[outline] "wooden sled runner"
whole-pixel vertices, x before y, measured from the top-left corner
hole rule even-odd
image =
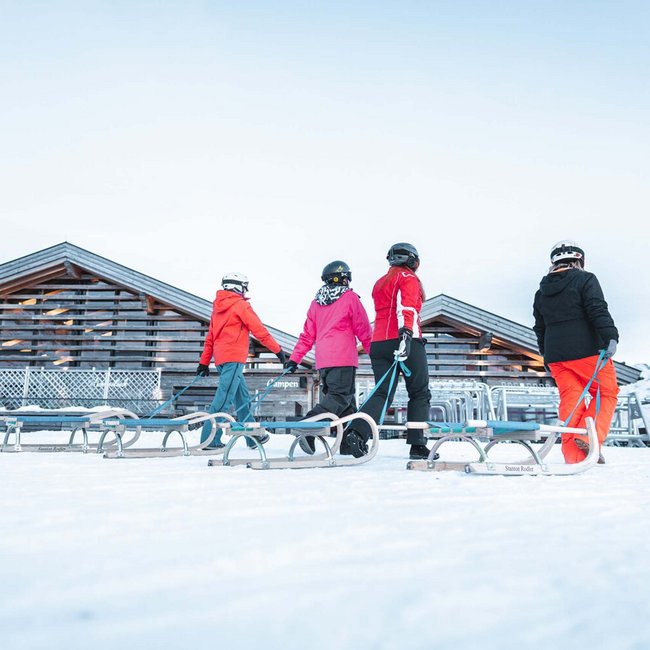
[[[469,420],[464,424],[436,427],[426,423],[415,425],[426,429],[436,440],[427,460],[409,461],[406,469],[420,471],[462,471],[469,474],[500,475],[569,475],[585,472],[597,463],[599,455],[599,445],[593,418],[586,418],[586,429],[563,427],[559,425],[545,425],[532,422],[520,422],[477,420]],[[589,450],[584,460],[576,464],[550,463],[544,461],[561,433],[570,433],[588,436]],[[477,451],[478,459],[474,461],[459,461],[433,460],[434,456],[445,443],[454,440],[466,441]],[[510,442],[523,447],[529,455],[518,461],[498,461],[490,459],[488,455],[491,449],[502,442]],[[536,450],[530,445],[534,442],[542,442],[541,447]],[[484,448],[478,443],[486,441]]]
[[[379,436],[376,422],[365,413],[358,412],[341,418],[329,413],[320,414],[306,420],[283,422],[255,422],[231,426],[229,432],[232,437],[226,446],[222,458],[208,461],[208,465],[214,467],[243,465],[249,468],[258,470],[275,469],[292,469],[326,467],[339,467],[363,464],[374,458],[378,450]],[[339,454],[344,431],[344,424],[355,419],[364,419],[370,425],[372,436],[368,453],[360,458]],[[263,446],[257,439],[256,432],[275,429],[290,429],[294,438],[286,456],[269,458]],[[240,437],[248,437],[255,442],[260,459],[231,458],[231,451]],[[323,451],[310,456],[296,456],[295,454],[300,438],[312,437],[323,447]],[[334,441],[330,442],[327,438],[333,429],[336,433]]]

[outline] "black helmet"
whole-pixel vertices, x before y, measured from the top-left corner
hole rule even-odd
[[[584,265],[585,255],[584,250],[574,241],[568,240],[564,240],[555,244],[551,249],[550,258],[553,265],[557,264],[577,262],[584,269]]]
[[[351,280],[351,271],[348,265],[344,261],[336,260],[331,262],[325,266],[322,272],[321,279],[328,284],[343,285],[347,285]]]
[[[387,258],[390,266],[406,266],[412,270],[416,270],[420,263],[419,255],[415,247],[410,243],[395,243],[388,251]]]

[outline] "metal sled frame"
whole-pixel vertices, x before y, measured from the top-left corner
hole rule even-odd
[[[432,427],[427,423],[409,423],[416,428],[425,428],[437,438],[427,460],[411,461],[406,465],[408,470],[427,471],[456,470],[471,474],[502,475],[570,475],[585,472],[597,463],[599,455],[599,444],[593,418],[586,418],[586,428],[574,428],[526,422],[492,421],[488,420],[469,420],[463,425]],[[574,464],[548,463],[544,460],[551,450],[557,439],[563,433],[569,433],[588,436],[589,451],[584,460]],[[457,461],[433,460],[436,453],[444,443],[452,440],[460,440],[470,443],[478,453],[479,458],[475,461]],[[489,459],[488,452],[500,442],[511,442],[522,446],[530,455],[519,461],[496,461]],[[533,449],[530,443],[544,441],[538,450]],[[482,448],[478,441],[488,441]]]
[[[89,443],[88,430],[101,431],[101,424],[105,418],[116,417],[138,417],[122,409],[110,409],[103,411],[95,411],[73,415],[56,412],[45,412],[37,414],[23,413],[0,414],[0,423],[6,428],[0,452],[78,452],[99,451],[119,445],[117,440],[106,442],[103,436],[98,444]],[[38,444],[22,442],[22,429],[26,424],[35,425],[41,425],[45,431],[49,425],[60,426],[62,432],[69,436],[67,444]],[[78,432],[82,434],[82,443],[75,443],[75,439]],[[134,443],[134,439],[125,442],[124,446]],[[13,434],[14,442],[10,446],[9,441]]]
[[[324,413],[305,420],[284,422],[254,422],[235,425],[230,431],[232,438],[226,446],[222,458],[210,460],[207,465],[214,467],[243,465],[252,469],[292,469],[326,467],[337,467],[357,465],[370,461],[377,454],[379,439],[378,429],[374,420],[365,413],[359,412],[340,418],[330,413]],[[372,440],[371,446],[367,454],[359,458],[338,454],[343,436],[344,424],[354,419],[363,419],[371,426]],[[267,457],[264,447],[257,439],[255,432],[261,429],[290,429],[295,438],[292,442],[287,456],[271,458]],[[229,454],[240,437],[247,437],[254,441],[260,456],[259,460],[243,459],[232,459]],[[324,449],[323,453],[306,456],[295,456],[295,452],[301,438],[313,437],[320,442]],[[336,438],[331,445],[325,438],[332,429],[336,429]]]
[[[213,413],[197,412],[189,416],[173,418],[108,418],[102,421],[100,426],[103,430],[100,440],[100,452],[105,437],[109,434],[114,434],[116,442],[116,449],[105,450],[104,458],[145,458],[224,454],[224,448],[206,448],[213,440],[219,428],[227,432],[235,422],[233,417],[226,413]],[[163,437],[160,446],[134,449],[126,449],[127,445],[132,445],[144,431],[152,433],[161,433]],[[211,422],[212,428],[206,440],[196,445],[188,445],[186,433],[203,425],[207,421]],[[174,434],[180,441],[180,447],[169,447],[168,442]],[[131,431],[134,436],[127,444],[122,441],[124,435]]]

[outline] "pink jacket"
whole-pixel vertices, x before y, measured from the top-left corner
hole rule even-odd
[[[298,364],[315,344],[316,368],[351,366],[358,367],[357,337],[367,353],[370,349],[372,331],[367,314],[357,294],[350,290],[345,292],[334,303],[327,305],[320,305],[315,299],[310,305],[302,332],[290,358]]]

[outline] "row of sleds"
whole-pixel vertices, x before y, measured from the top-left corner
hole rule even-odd
[[[593,419],[587,418],[586,429],[526,422],[471,420],[461,423],[422,422],[381,427],[367,414],[360,412],[341,418],[331,414],[322,414],[306,420],[239,423],[229,414],[199,412],[176,418],[142,418],[122,408],[69,413],[46,411],[35,413],[16,411],[0,411],[0,430],[3,434],[1,453],[24,452],[95,452],[108,459],[172,457],[179,456],[210,456],[208,465],[214,467],[244,466],[256,470],[345,467],[367,463],[377,456],[380,441],[379,428],[406,431],[407,427],[423,429],[426,437],[434,441],[428,459],[407,462],[407,469],[418,471],[457,471],[469,474],[518,475],[564,475],[584,472],[597,463],[599,447]],[[561,433],[588,435],[590,451],[582,462],[571,464],[546,461]],[[350,421],[358,418],[366,420],[371,430],[368,453],[360,458],[339,454],[346,426]],[[279,435],[282,430],[288,435],[289,445],[285,455],[270,457],[261,441],[268,432]],[[61,444],[39,444],[23,442],[27,430],[51,431],[54,427],[68,439]],[[459,448],[448,443],[461,440],[470,446],[474,460],[448,458],[448,452]],[[200,444],[190,444],[191,433],[202,429],[206,421],[211,423],[211,434]],[[515,460],[501,460],[492,450],[505,444],[516,447]],[[299,452],[301,438],[313,437],[317,452],[310,456]],[[256,452],[257,458],[241,457],[239,441],[247,440]],[[219,431],[230,438],[221,449],[208,448]],[[154,447],[139,446],[145,433],[148,438],[157,433],[159,444]]]

